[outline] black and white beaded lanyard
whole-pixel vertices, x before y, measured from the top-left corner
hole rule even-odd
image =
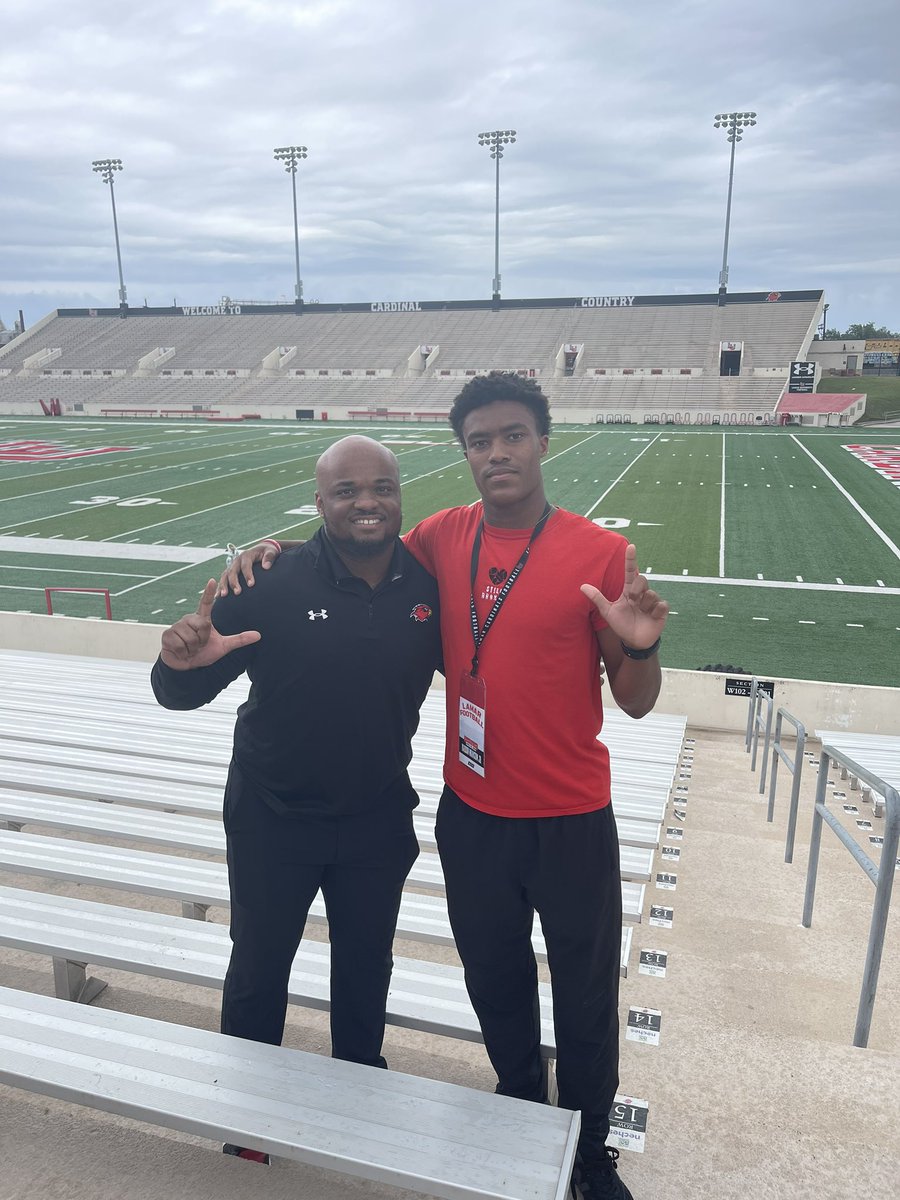
[[[547,502],[540,518],[532,531],[529,541],[499,592],[492,608],[480,630],[476,609],[474,592],[479,561],[484,522],[483,517],[475,534],[472,551],[470,577],[470,614],[472,627],[474,650],[471,666],[471,677],[477,677],[478,671],[480,649],[505,600],[528,560],[532,546],[545,527],[554,508]]]

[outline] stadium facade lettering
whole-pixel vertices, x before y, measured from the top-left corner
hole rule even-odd
[[[240,315],[241,311],[241,305],[214,305],[210,306],[182,306],[182,312],[184,316],[225,315]]]
[[[304,313],[311,317],[334,313],[486,311],[495,309],[495,302],[490,299],[469,300],[399,301],[333,303],[321,302],[303,304],[289,303],[237,303],[210,305],[88,309],[62,308],[55,311],[59,317],[124,318],[133,319],[163,315],[200,316],[267,316]],[[534,310],[579,307],[585,309],[613,307],[662,307],[710,305],[717,306],[719,299],[717,293],[651,296],[574,296],[543,298],[508,298],[499,303],[504,310]],[[824,297],[821,290],[783,292],[729,293],[728,303],[770,303],[777,297],[781,303],[819,301]],[[876,346],[868,345],[866,351],[874,351]],[[886,345],[880,348],[885,352],[891,348]]]
[[[630,307],[634,305],[635,296],[586,296],[581,298],[580,305],[585,308],[596,307]]]

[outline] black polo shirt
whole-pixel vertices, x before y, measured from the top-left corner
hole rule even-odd
[[[217,599],[212,612],[214,626],[224,635],[255,629],[262,635],[259,642],[237,650],[209,667],[177,672],[157,660],[150,679],[158,702],[169,709],[194,709],[210,701],[245,670],[252,683],[249,699],[239,708],[234,737],[234,759],[244,783],[253,787],[277,812],[313,818],[360,815],[390,808],[410,809],[418,802],[407,775],[420,708],[441,658],[437,582],[398,541],[386,579],[374,589],[348,571],[321,529],[311,541],[280,555],[270,571],[257,571],[255,587]]]

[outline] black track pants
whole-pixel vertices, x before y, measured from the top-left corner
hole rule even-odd
[[[418,853],[409,812],[379,822],[370,816],[312,823],[278,815],[243,787],[238,798],[232,794],[226,802],[227,857],[231,895],[232,953],[223,991],[221,1028],[224,1033],[279,1045],[283,1035],[290,970],[314,896],[321,887],[327,910],[331,948],[331,1032],[333,1057],[375,1066],[386,1066],[381,1054],[386,1002],[392,967],[392,945],[404,881]]]
[[[538,911],[547,947],[552,986],[560,1106],[582,1112],[581,1153],[590,1158],[600,1153],[609,1130],[609,1116],[618,1083],[618,994],[621,934],[621,890],[617,833],[611,806],[580,815],[549,818],[507,818],[485,814],[466,805],[448,788],[444,788],[437,820],[437,839],[446,881],[450,921],[465,970],[467,986],[502,1093],[535,1101],[544,1100],[537,998],[537,968],[530,940],[534,913]]]

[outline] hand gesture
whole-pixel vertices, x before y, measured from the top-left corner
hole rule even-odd
[[[218,594],[225,597],[230,591],[237,595],[241,593],[241,575],[248,587],[253,587],[255,583],[253,572],[253,565],[258,562],[263,570],[269,570],[281,552],[278,547],[271,542],[264,542],[256,545],[237,554],[222,574],[218,583]]]
[[[624,588],[619,599],[613,602],[609,601],[599,589],[589,584],[581,585],[581,591],[595,606],[610,628],[626,645],[636,649],[647,649],[658,640],[665,625],[669,609],[668,604],[649,588],[646,578],[638,572],[636,547],[632,544],[626,547]]]
[[[212,624],[211,613],[218,587],[216,580],[209,580],[200,599],[196,613],[185,615],[162,634],[160,657],[165,665],[176,670],[188,670],[211,665],[236,649],[259,641],[262,635],[254,630],[228,636],[221,635]]]

